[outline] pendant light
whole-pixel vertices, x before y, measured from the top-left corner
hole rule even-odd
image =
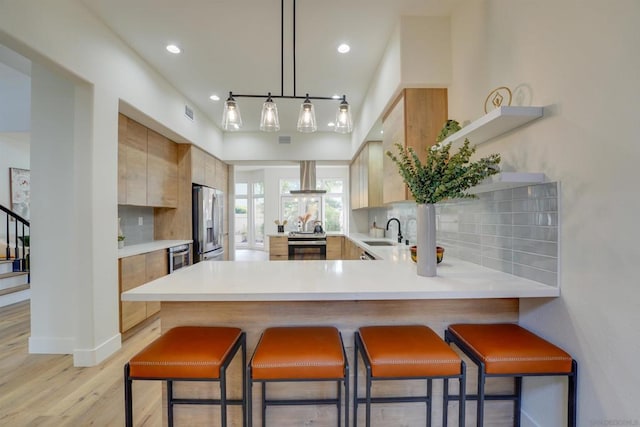
[[[242,126],[242,121],[239,108],[230,91],[229,96],[225,102],[223,113],[222,125],[224,130],[229,131],[235,131],[239,130]]]
[[[267,96],[255,94],[235,94],[231,91],[224,107],[222,125],[223,129],[227,131],[238,131],[242,125],[239,109],[234,98],[266,98],[262,108],[260,126],[260,131],[273,132],[280,130],[278,113],[274,99],[303,99],[297,123],[297,130],[304,133],[311,133],[317,131],[317,126],[314,108],[311,100],[326,100],[330,101],[341,100],[336,118],[335,132],[342,133],[348,133],[352,131],[352,122],[349,105],[346,101],[346,95],[341,98],[333,96],[329,97],[311,96],[307,93],[305,97],[296,94],[296,0],[291,0],[293,12],[292,27],[292,38],[293,44],[292,60],[293,70],[292,77],[293,95],[284,95],[284,6],[285,0],[281,0],[281,41],[280,46],[281,86],[279,95],[272,95],[270,91]]]
[[[300,108],[300,111],[297,124],[297,131],[304,133],[311,133],[316,131],[317,129],[314,107],[309,98],[309,94],[306,94],[306,97]]]
[[[337,112],[334,130],[335,132],[343,134],[350,133],[352,130],[352,122],[349,104],[347,103],[345,94],[343,97]]]
[[[269,91],[267,100],[264,103],[262,109],[260,125],[260,130],[267,132],[274,132],[280,129],[278,113],[276,104],[272,99],[271,94]]]

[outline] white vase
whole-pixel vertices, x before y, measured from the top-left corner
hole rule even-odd
[[[434,204],[417,204],[417,274],[421,276],[430,277],[436,276],[436,267],[437,263],[436,254],[436,209]]]

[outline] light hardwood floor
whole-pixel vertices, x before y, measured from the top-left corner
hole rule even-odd
[[[30,334],[30,319],[29,302],[24,302],[0,309],[0,426],[124,426],[123,366],[131,357],[160,335],[160,321],[156,320],[149,323],[123,341],[122,348],[99,366],[87,368],[75,368],[71,355],[38,355],[28,354],[28,338]],[[154,381],[134,381],[134,422],[136,426],[162,426],[162,383]]]

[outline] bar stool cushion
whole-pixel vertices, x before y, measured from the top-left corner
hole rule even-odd
[[[130,377],[138,378],[192,379],[196,378],[217,379],[220,375],[220,367],[242,333],[239,328],[225,327],[194,327],[188,326],[172,328],[133,357],[130,361]]]
[[[251,368],[253,379],[260,380],[285,379],[322,379],[343,378],[345,365],[342,343],[338,330],[334,327],[312,326],[302,327],[272,327],[265,330],[253,356]]]
[[[485,370],[487,374],[522,374],[567,373],[572,372],[572,357],[560,348],[516,324],[454,324],[447,329],[478,355],[485,364]]]
[[[431,329],[422,325],[404,325],[402,326],[373,326],[361,327],[359,330],[366,353],[371,362],[372,376],[377,377],[420,377],[437,376],[460,375],[461,367],[461,358]]]

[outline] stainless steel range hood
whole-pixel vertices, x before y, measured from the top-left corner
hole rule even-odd
[[[316,161],[300,161],[300,190],[294,190],[290,191],[290,194],[300,194],[305,195],[318,194],[322,194],[326,193],[326,190],[320,190],[316,189]]]

